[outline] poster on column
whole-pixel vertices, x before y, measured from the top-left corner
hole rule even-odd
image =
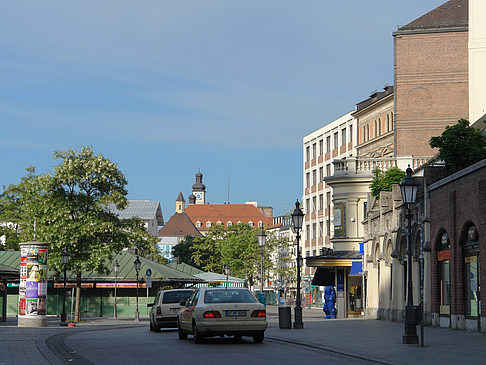
[[[26,315],[46,315],[47,291],[47,274],[48,248],[39,248],[34,245],[21,248],[20,271],[19,300],[19,315],[23,316]]]

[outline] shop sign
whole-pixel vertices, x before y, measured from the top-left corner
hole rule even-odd
[[[334,206],[334,233],[335,237],[345,237],[346,235],[346,203],[342,202],[343,203],[335,203]]]
[[[440,251],[437,253],[438,261],[450,260],[451,256],[451,250],[443,250],[445,251]]]

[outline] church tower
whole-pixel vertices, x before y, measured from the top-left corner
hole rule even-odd
[[[191,193],[194,195],[195,199],[195,204],[204,204],[206,203],[205,198],[206,188],[204,184],[202,182],[203,174],[198,171],[195,176],[196,178],[196,183],[192,185],[193,192]]]
[[[182,192],[180,192],[176,200],[176,213],[181,213],[185,212],[185,200],[182,194]]]

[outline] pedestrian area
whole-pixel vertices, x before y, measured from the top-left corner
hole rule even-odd
[[[265,335],[268,340],[276,340],[329,351],[335,353],[385,364],[486,364],[486,337],[480,333],[433,327],[425,327],[425,346],[402,344],[403,324],[386,321],[359,319],[325,320],[321,309],[303,309],[304,329],[279,329],[278,306],[268,306],[267,311],[270,317],[269,326]],[[7,322],[0,322],[0,364],[66,364],[70,349],[52,338],[57,337],[62,342],[66,334],[89,330],[101,330],[111,328],[124,328],[141,325],[149,327],[146,318],[139,324],[128,318],[115,319],[111,318],[97,318],[78,324],[76,328],[59,327],[59,318],[50,317],[48,328],[17,328],[15,318],[10,317]]]

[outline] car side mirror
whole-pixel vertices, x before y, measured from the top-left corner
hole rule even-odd
[[[153,307],[154,305],[154,303],[147,303],[147,307]]]
[[[182,301],[178,304],[180,304],[180,306],[185,307],[187,303],[187,301]]]

